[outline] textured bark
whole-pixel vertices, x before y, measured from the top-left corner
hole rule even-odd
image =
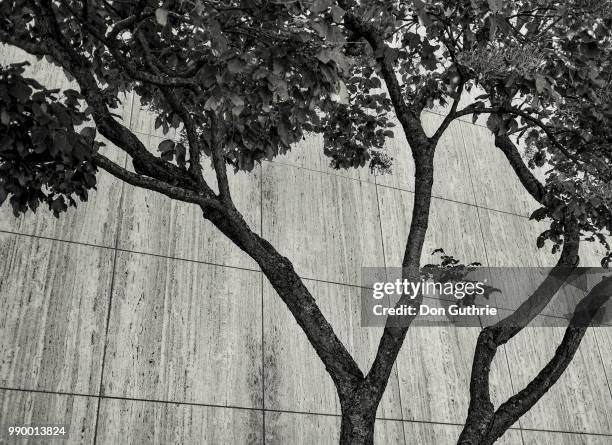
[[[372,445],[374,442],[375,417],[376,409],[371,407],[366,402],[362,402],[350,407],[342,408],[340,439],[340,445]]]
[[[415,196],[410,229],[402,264],[404,278],[410,280],[418,280],[420,276],[420,261],[424,240],[428,226],[434,177],[433,164],[436,142],[426,136],[420,120],[421,108],[407,104],[396,74],[392,52],[381,36],[380,32],[372,24],[363,22],[360,18],[351,13],[346,13],[344,17],[344,25],[352,32],[354,40],[364,39],[371,46],[397,117],[403,129],[410,147],[405,148],[410,149],[415,163]],[[411,319],[404,318],[403,327],[393,326],[393,320],[389,319],[382,335],[376,357],[367,378],[368,383],[378,394],[384,392],[392,367],[402,346],[410,324],[415,317]],[[398,303],[420,306],[422,296],[412,300],[402,297]],[[350,4],[344,1],[339,4],[349,11]]]
[[[490,368],[498,348],[516,335],[536,317],[547,305],[580,261],[578,257],[580,232],[568,223],[565,234],[564,246],[557,264],[538,288],[517,310],[494,326],[483,329],[480,334],[476,346],[470,382],[470,402],[467,418],[459,440],[459,444],[484,444],[501,436],[521,415],[516,416],[509,424],[500,421],[501,412],[496,412],[490,398],[489,385]],[[507,135],[496,135],[495,144],[502,151],[524,187],[541,205],[547,205],[552,198],[547,197],[543,186],[524,163],[516,146]],[[495,424],[494,434],[492,429]]]
[[[467,418],[460,436],[458,443],[463,445],[486,444],[491,443],[499,437],[524,414],[514,411],[510,414],[501,409],[505,404],[496,411],[491,401],[489,386],[489,381],[491,365],[499,347],[506,343],[515,336],[543,310],[573,271],[578,261],[578,233],[574,230],[568,230],[566,234],[566,242],[557,264],[532,295],[513,313],[493,326],[483,329],[479,335],[475,351],[470,382],[470,401]],[[561,367],[557,368],[562,374],[573,356],[564,355],[559,348],[556,354],[570,359]],[[536,381],[530,390],[532,390],[543,382]],[[533,404],[544,394],[542,393],[534,399]],[[580,342],[581,335],[575,345],[576,350]],[[557,380],[551,381],[551,385]]]
[[[433,149],[421,155],[417,154],[415,158],[416,171],[415,178],[415,196],[411,224],[402,265],[403,269],[403,278],[410,280],[418,280],[420,276],[420,258],[422,253],[423,245],[428,225],[431,202],[431,192],[433,184]],[[367,378],[371,386],[382,394],[385,388],[394,363],[402,346],[411,322],[415,317],[409,319],[405,317],[402,327],[393,326],[390,318],[387,323],[380,341],[376,357]],[[397,304],[407,304],[419,306],[422,300],[422,296],[418,296],[413,301],[404,295]]]
[[[502,151],[524,187],[537,201],[543,204],[545,193],[544,187],[537,179],[525,164],[516,146],[507,135],[495,135],[495,145]]]

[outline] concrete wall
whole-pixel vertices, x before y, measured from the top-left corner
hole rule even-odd
[[[331,380],[293,319],[252,260],[217,233],[195,208],[119,182],[101,172],[97,189],[90,201],[57,220],[45,212],[15,219],[8,207],[0,210],[0,424],[70,424],[69,443],[201,443],[334,444],[339,434],[339,405]],[[405,139],[399,135],[388,146],[395,159],[393,175],[375,177],[366,170],[334,171],[328,167],[317,138],[308,139],[287,155],[258,166],[251,175],[231,175],[232,192],[247,221],[292,261],[344,343],[365,371],[371,364],[381,330],[359,328],[359,297],[362,266],[399,266],[410,221],[414,169]],[[431,220],[423,259],[437,246],[466,261],[477,261],[490,266],[544,266],[554,264],[555,258],[534,246],[541,226],[527,219],[535,204],[519,184],[485,127],[463,121],[454,123],[442,139],[436,157],[437,172]],[[377,444],[454,444],[467,411],[469,376],[477,329],[436,328],[410,330],[378,412]],[[572,364],[555,387],[500,441],[505,444],[607,444],[612,442],[612,327],[589,330]],[[550,358],[563,333],[562,328],[527,328],[497,355],[492,374],[493,395],[497,404],[524,386]],[[154,152],[163,135],[154,130],[151,117],[131,95],[117,113]],[[49,86],[62,84],[61,73],[37,62],[31,70]],[[423,121],[431,132],[442,118],[435,113],[424,113]],[[105,150],[115,161],[127,165],[126,157],[110,145]],[[0,57],[6,62],[20,59],[18,52],[4,47]],[[598,265],[595,253],[584,251],[585,264]]]

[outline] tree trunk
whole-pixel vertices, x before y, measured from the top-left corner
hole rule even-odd
[[[372,408],[363,404],[349,407],[342,409],[341,426],[340,445],[373,445],[374,441],[374,434],[376,407]]]

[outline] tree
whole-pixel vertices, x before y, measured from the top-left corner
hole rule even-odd
[[[556,285],[577,263],[580,238],[606,242],[604,233],[612,227],[607,184],[610,178],[609,121],[610,14],[602,2],[519,1],[504,5],[497,1],[401,2],[329,0],[275,2],[254,0],[137,1],[13,0],[0,5],[0,40],[58,65],[78,84],[79,90],[52,91],[24,76],[24,66],[17,64],[1,69],[0,204],[8,198],[16,214],[36,209],[43,202],[58,216],[95,186],[95,175],[100,168],[121,180],[200,207],[204,217],[255,260],[306,335],[336,385],[342,411],[341,444],[372,444],[376,410],[411,322],[385,327],[372,367],[365,375],[336,335],[289,260],[250,228],[232,201],[226,166],[249,171],[259,161],[286,151],[307,132],[323,133],[326,153],[338,169],[366,165],[384,171],[392,162],[383,151],[385,139],[393,135],[390,116],[394,114],[407,138],[415,164],[415,202],[402,267],[404,279],[417,280],[421,273],[421,256],[428,223],[434,174],[433,159],[438,141],[453,120],[464,115],[489,114],[488,125],[523,185],[542,206],[532,217],[551,220],[550,228],[537,239],[541,247],[549,239],[561,254],[557,267],[527,302],[540,310],[552,299]],[[570,363],[585,330],[610,295],[606,279],[584,299],[555,356],[530,385],[494,411],[489,394],[489,366],[498,347],[512,339],[535,314],[522,305],[509,321],[482,330],[476,347],[470,392],[471,401],[460,443],[490,443],[499,437],[551,387]],[[157,113],[156,126],[179,129],[182,141],[163,140],[156,156],[110,113],[120,92],[132,89]],[[435,103],[450,104],[446,118],[430,138],[420,122],[421,111]],[[119,166],[99,152],[98,132],[130,156],[134,172]],[[460,111],[458,103],[464,89],[482,88],[482,98]],[[212,162],[219,192],[215,193],[202,174],[202,161]],[[542,185],[528,166],[546,164],[552,169]],[[524,135],[529,151],[527,163],[516,145],[515,132]],[[422,296],[401,303],[420,305]]]

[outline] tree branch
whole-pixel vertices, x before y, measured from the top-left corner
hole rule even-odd
[[[206,209],[212,208],[219,209],[222,208],[217,200],[203,194],[199,194],[195,192],[182,187],[173,185],[157,179],[131,172],[118,165],[99,153],[95,153],[94,158],[95,164],[114,176],[123,181],[134,186],[158,192],[176,200],[196,204]]]
[[[560,257],[556,265],[532,295],[525,301],[510,315],[492,326],[483,329],[480,333],[478,338],[473,361],[470,382],[470,401],[467,418],[458,443],[463,444],[480,444],[482,439],[486,437],[495,416],[494,407],[490,398],[489,384],[491,365],[499,347],[507,342],[516,335],[536,317],[548,304],[574,270],[578,262],[579,240],[579,232],[574,228],[566,228],[566,240]]]
[[[335,334],[333,329],[318,307],[316,301],[305,286],[289,261],[279,253],[265,240],[253,232],[235,208],[222,205],[210,188],[204,183],[204,188],[196,187],[192,179],[183,170],[152,155],[132,132],[112,118],[102,93],[87,63],[80,57],[72,57],[57,41],[58,36],[49,31],[45,37],[44,50],[76,79],[88,105],[92,110],[94,121],[100,133],[132,157],[142,174],[131,172],[99,154],[93,155],[96,165],[129,184],[156,191],[172,198],[199,205],[204,210],[204,217],[209,220],[223,233],[257,262],[306,335],[339,389],[339,393],[348,394],[359,384],[363,382],[364,376],[355,361]],[[47,15],[38,15],[36,19],[43,29],[50,29]],[[165,87],[169,85],[156,85]]]
[[[461,116],[473,114],[512,114],[521,117],[534,124],[542,130],[550,140],[554,147],[558,149],[561,153],[576,164],[577,166],[582,167],[584,162],[577,156],[571,153],[560,143],[558,141],[548,126],[539,119],[535,118],[528,113],[518,109],[501,106],[496,107],[470,108],[469,106],[464,109],[454,113],[453,119]],[[609,175],[602,171],[596,166],[588,162],[599,174],[603,175],[603,180],[610,180],[612,179]]]
[[[198,82],[191,78],[184,78],[166,77],[152,74],[138,70],[121,52],[117,46],[118,42],[114,38],[122,31],[130,27],[138,21],[139,17],[135,15],[129,17],[117,23],[115,27],[109,32],[108,36],[103,36],[88,22],[81,20],[78,13],[65,1],[60,0],[63,5],[71,11],[74,17],[81,25],[83,32],[87,32],[107,47],[114,58],[126,71],[133,79],[153,85],[159,86],[176,87],[184,87],[199,90],[200,86]],[[151,14],[145,14],[142,18],[148,18]]]
[[[532,196],[535,200],[544,205],[545,188],[536,178],[531,171],[525,164],[516,146],[507,135],[495,135],[495,145],[502,151],[524,187]]]
[[[213,165],[216,175],[218,186],[220,199],[225,203],[233,206],[227,175],[225,158],[222,151],[222,147],[219,143],[219,128],[217,120],[217,116],[212,112],[210,116],[211,140],[211,153],[213,161]]]
[[[47,29],[47,37],[45,41],[46,54],[51,56],[68,72],[75,78],[87,103],[92,110],[92,116],[101,134],[127,153],[134,160],[135,168],[137,165],[141,173],[192,190],[202,189],[208,196],[215,196],[207,184],[203,183],[196,185],[191,177],[187,176],[184,170],[151,154],[137,137],[129,130],[113,118],[107,106],[105,98],[100,89],[85,60],[78,54],[66,51],[64,47],[58,43],[56,39],[64,39],[61,34],[52,33],[52,30],[58,28],[58,24],[48,23],[55,21],[54,15],[48,14],[44,16],[40,15],[36,19],[43,29]],[[19,46],[20,41],[14,42]]]
[[[196,126],[187,109],[181,102],[173,91],[168,87],[159,87],[168,103],[171,107],[180,117],[183,122],[189,145],[190,161],[189,168],[189,172],[201,186],[205,182],[202,173],[200,158],[203,147],[197,132]],[[148,44],[140,31],[137,31],[139,42],[144,52],[146,61],[150,68],[154,73],[159,74],[159,69],[154,61]]]
[[[417,152],[415,156],[415,195],[410,229],[402,263],[402,278],[411,281],[420,280],[420,261],[424,242],[429,222],[433,181],[433,159],[434,153],[433,149],[425,149]],[[411,323],[416,316],[409,317],[403,316],[400,326],[395,326],[395,319],[389,317],[380,340],[376,356],[367,378],[370,390],[379,395],[383,393],[393,366],[400,351]],[[409,305],[416,308],[416,314],[424,296],[420,294],[413,299],[404,294],[396,305]],[[422,144],[428,144],[428,140],[423,140]]]
[[[559,379],[568,367],[579,347],[587,329],[601,308],[612,296],[612,277],[606,277],[590,291],[588,295],[579,302],[565,332],[563,340],[557,348],[553,357],[528,385],[501,405],[495,413],[494,419],[485,443],[492,443],[496,440],[522,416],[534,406]]]
[[[420,259],[428,225],[431,201],[431,192],[433,184],[433,159],[435,147],[427,137],[423,129],[420,119],[421,108],[409,107],[406,103],[394,67],[393,52],[384,41],[380,31],[362,21],[352,13],[346,12],[344,16],[344,23],[347,29],[354,34],[352,40],[365,39],[372,48],[397,116],[404,130],[415,162],[415,196],[411,224],[402,264],[403,268],[403,278],[417,281],[420,277]],[[388,318],[373,364],[366,378],[366,387],[367,397],[379,401],[387,384],[393,365],[402,346],[409,327],[414,317],[407,319],[405,316],[401,326],[394,326],[394,320]],[[413,300],[402,297],[398,304],[409,304],[418,307],[422,300],[422,294]],[[351,8],[346,0],[339,4],[347,11]]]
[[[371,47],[375,55],[375,58],[380,68],[382,77],[387,87],[388,93],[394,108],[397,117],[403,128],[409,144],[412,150],[421,150],[430,148],[429,144],[424,146],[421,142],[427,138],[421,124],[420,117],[421,110],[407,105],[394,69],[392,55],[393,52],[384,41],[380,33],[369,24],[364,23],[352,13],[348,12],[344,16],[344,23],[346,28],[354,34],[351,40],[356,40],[365,39]],[[349,7],[343,2],[338,3],[347,11]]]
[[[454,116],[457,110],[460,101],[464,86],[465,82],[463,80],[459,83],[457,91],[450,110],[438,128],[430,139],[432,144],[436,144],[439,139],[446,130],[450,124],[455,118]]]

